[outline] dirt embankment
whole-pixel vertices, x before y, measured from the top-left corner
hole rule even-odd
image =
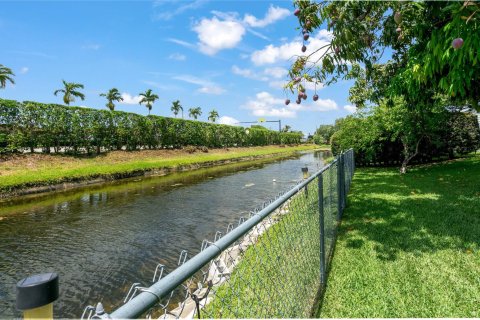
[[[0,199],[4,199],[19,196],[69,189],[121,179],[142,176],[160,176],[175,172],[187,171],[245,161],[276,157],[298,151],[297,148],[290,147],[278,148],[267,154],[243,155],[254,152],[263,151],[268,147],[237,148],[223,149],[211,149],[206,152],[198,150],[193,153],[191,149],[173,150],[146,150],[130,152],[122,151],[114,151],[94,156],[72,156],[57,154],[19,154],[0,157],[0,178],[28,172],[33,176],[38,172],[53,171],[57,170],[83,168],[90,166],[108,166],[112,167],[133,163],[129,170],[110,173],[97,173],[78,176],[66,176],[50,180],[26,182],[0,190]],[[164,160],[180,161],[189,159],[191,163],[145,169],[141,168],[135,170],[135,163],[144,161],[151,162],[159,159]],[[223,156],[226,159],[206,160],[201,158],[206,155]],[[197,156],[199,161],[195,162]]]

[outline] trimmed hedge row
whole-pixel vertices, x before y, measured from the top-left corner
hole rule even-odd
[[[12,152],[24,149],[29,149],[33,152],[35,148],[43,148],[44,152],[50,152],[52,147],[57,153],[60,149],[66,152],[78,153],[84,151],[89,153],[94,151],[122,149],[135,150],[142,148],[177,148],[188,145],[213,147],[258,146],[277,144],[300,144],[301,134],[297,133],[286,133],[263,129],[253,128],[246,130],[242,127],[163,117],[151,115],[147,116],[118,111],[110,111],[26,101],[22,102],[0,99],[0,152]]]

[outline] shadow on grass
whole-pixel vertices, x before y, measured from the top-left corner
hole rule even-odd
[[[373,241],[377,259],[394,261],[400,251],[409,252],[420,255],[426,252],[432,252],[443,249],[466,250],[477,250],[480,246],[480,178],[480,156],[446,163],[424,165],[415,168],[405,175],[400,175],[396,169],[380,169],[368,168],[358,170],[348,198],[348,204],[339,234],[349,248],[360,248],[365,244],[364,240]]]

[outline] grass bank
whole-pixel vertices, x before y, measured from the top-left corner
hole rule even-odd
[[[289,147],[272,146],[262,147],[219,149],[212,149],[207,153],[200,152],[190,153],[180,150],[148,150],[128,152],[124,151],[115,151],[97,156],[87,157],[77,157],[62,155],[28,154],[11,156],[0,160],[0,195],[7,196],[28,188],[52,185],[69,182],[74,183],[96,179],[102,179],[111,180],[149,173],[161,174],[165,172],[186,170],[215,165],[233,161],[249,160],[256,158],[275,156],[318,148],[314,145],[301,145]]]
[[[480,317],[480,155],[444,163],[416,167],[404,176],[399,175],[397,169],[374,168],[360,169],[356,171],[338,238],[327,289],[318,316],[325,318],[393,318]]]

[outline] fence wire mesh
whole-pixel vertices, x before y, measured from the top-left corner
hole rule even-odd
[[[171,319],[184,318],[306,318],[312,316],[325,285],[327,267],[332,257],[338,223],[346,203],[345,196],[349,189],[354,170],[354,152],[350,149],[318,172],[275,199],[264,204],[263,208],[253,211],[248,218],[241,218],[236,225],[229,224],[224,235],[218,231],[213,242],[205,241],[201,245],[202,251],[188,262],[186,252],[182,252],[178,261],[179,267],[167,276],[163,265],[158,265],[153,276],[153,285],[149,287],[134,283],[124,301],[124,305],[110,314],[105,313],[101,305],[87,307],[81,318],[133,318],[137,317]]]

